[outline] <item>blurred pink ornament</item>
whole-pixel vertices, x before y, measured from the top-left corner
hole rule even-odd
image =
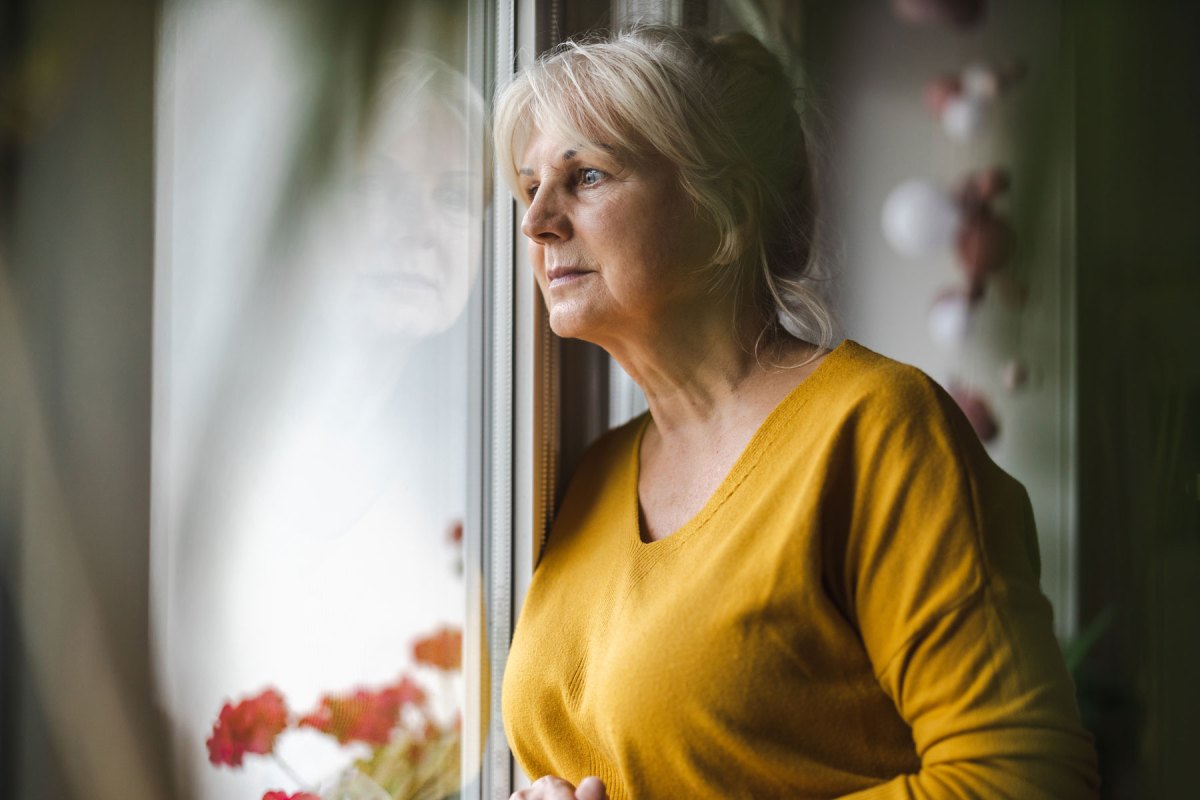
[[[1001,66],[980,62],[969,64],[957,73],[942,73],[928,82],[923,92],[923,103],[941,124],[946,134],[956,142],[967,142],[982,133],[990,122],[994,105],[1024,74],[1024,65],[1014,61]]]
[[[928,310],[927,319],[928,329],[931,340],[936,344],[946,350],[955,350],[965,341],[972,327],[975,305],[967,291],[961,288],[952,288],[942,291],[935,299]]]
[[[946,105],[950,100],[960,95],[962,91],[962,85],[958,76],[951,73],[943,73],[926,84],[923,94],[923,101],[925,106],[936,118],[940,119]]]
[[[890,245],[901,254],[912,257],[933,255],[951,248],[959,233],[962,215],[952,196],[929,182],[913,179],[901,183],[892,190],[885,201],[882,214],[883,232]]]
[[[984,16],[986,5],[984,0],[891,0],[892,8],[897,17],[909,22],[921,24],[945,24],[961,28],[967,28],[978,24]]]
[[[958,201],[968,213],[976,210],[980,207],[991,203],[1008,190],[1012,182],[1008,172],[1004,167],[993,166],[969,174],[961,183],[955,193]]]
[[[949,388],[949,393],[958,405],[982,442],[987,443],[995,439],[999,433],[999,424],[990,406],[983,395],[957,383],[952,383]]]
[[[974,292],[981,292],[990,277],[1008,262],[1015,249],[1015,234],[1010,226],[985,206],[969,216],[958,235],[956,246],[959,263],[967,277]]]
[[[1023,388],[1028,383],[1029,377],[1029,370],[1024,360],[1018,357],[1010,360],[1005,364],[1002,373],[1002,378],[1005,388],[1011,393],[1016,392]]]

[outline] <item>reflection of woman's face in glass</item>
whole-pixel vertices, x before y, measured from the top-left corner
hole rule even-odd
[[[372,331],[424,337],[447,329],[462,313],[479,266],[481,243],[479,228],[482,195],[481,176],[471,172],[466,108],[454,109],[453,99],[427,91],[384,101],[376,131],[366,147],[356,185],[351,222],[354,232],[356,294]]]

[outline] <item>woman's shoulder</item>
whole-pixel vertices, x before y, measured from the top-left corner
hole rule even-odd
[[[940,385],[919,368],[885,356],[851,340],[847,339],[826,356],[818,402],[832,406],[842,406],[858,414],[878,415],[887,418],[899,415],[907,418],[915,414],[940,414],[954,402]]]
[[[876,464],[881,458],[911,463],[938,457],[990,470],[995,465],[960,408],[948,392],[926,373],[916,367],[877,353],[848,339],[828,356],[827,371],[806,407],[809,422],[836,440],[860,453],[862,459]]]

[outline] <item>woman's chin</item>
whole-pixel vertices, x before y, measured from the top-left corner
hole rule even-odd
[[[548,316],[549,325],[552,331],[561,338],[566,338],[590,340],[588,333],[596,327],[589,323],[587,313],[580,313],[581,309],[568,307],[563,308],[569,304],[557,304],[551,307]]]
[[[437,295],[432,295],[417,303],[418,298],[407,298],[403,300],[376,298],[376,302],[365,305],[359,321],[366,333],[374,337],[426,338],[442,332],[452,325],[462,305],[446,303],[447,298]]]

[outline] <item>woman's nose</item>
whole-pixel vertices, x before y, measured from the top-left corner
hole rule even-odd
[[[568,239],[571,234],[570,222],[566,214],[552,192],[543,190],[536,193],[533,200],[527,209],[522,222],[522,231],[527,238],[539,243],[546,243]]]

